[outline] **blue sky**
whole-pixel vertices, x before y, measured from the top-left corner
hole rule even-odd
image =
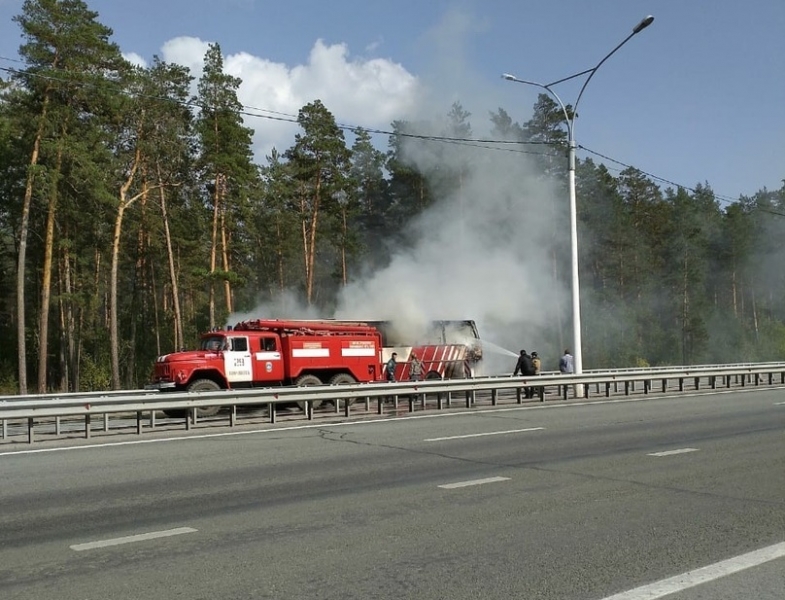
[[[318,97],[345,124],[389,130],[390,120],[424,113],[445,114],[456,99],[470,112],[475,135],[487,133],[489,112],[502,106],[519,123],[529,119],[538,90],[501,80],[503,71],[538,82],[549,82],[592,67],[646,15],[655,15],[654,24],[631,40],[596,73],[581,100],[575,134],[580,145],[664,179],[689,187],[707,181],[719,196],[734,199],[762,188],[779,189],[785,172],[785,0],[560,0],[448,0],[377,2],[354,0],[269,2],[258,0],[90,0],[86,2],[115,33],[114,39],[128,56],[143,63],[156,55],[198,69],[207,42],[218,42],[227,58],[227,70],[244,78],[240,101],[258,109],[294,115],[302,105]],[[20,42],[18,26],[10,19],[21,11],[22,0],[0,0],[0,66],[10,68]],[[261,157],[274,145],[283,150],[291,144],[295,128],[260,117],[247,123],[255,129],[257,155]],[[556,87],[564,102],[574,102],[581,80]],[[614,174],[623,167],[608,162]]]

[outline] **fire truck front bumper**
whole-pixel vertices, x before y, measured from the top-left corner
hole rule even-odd
[[[144,390],[157,390],[162,391],[175,389],[176,385],[175,382],[169,381],[163,381],[159,382],[151,383],[145,385]]]

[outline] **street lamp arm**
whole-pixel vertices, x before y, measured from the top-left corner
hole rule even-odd
[[[583,94],[588,84],[594,75],[601,66],[624,45],[633,37],[652,23],[655,17],[648,15],[637,24],[629,35],[603,58],[598,63],[596,66],[583,72],[582,74],[589,73],[580,90],[574,105],[573,110],[574,114],[577,114],[578,105]]]
[[[572,142],[573,138],[573,123],[576,112],[573,109],[572,113],[572,118],[567,110],[566,106],[558,95],[551,87],[555,83],[543,84],[536,82],[521,79],[513,75],[505,73],[501,77],[506,80],[538,87],[547,91],[557,102],[564,115],[568,130],[568,141]],[[570,77],[574,77],[586,73],[584,72]]]

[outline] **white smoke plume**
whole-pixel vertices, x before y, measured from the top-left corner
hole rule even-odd
[[[562,244],[568,234],[554,212],[555,194],[529,171],[525,154],[464,146],[461,151],[450,153],[459,164],[470,165],[461,190],[453,196],[441,199],[411,224],[414,243],[393,253],[388,267],[342,289],[335,317],[342,319],[388,319],[417,330],[430,320],[471,319],[477,321],[485,352],[485,372],[511,372],[519,349],[535,350],[546,359],[545,367],[555,365],[562,340],[555,337],[563,310],[567,308],[565,292],[555,279],[552,252],[554,245]],[[405,145],[407,159],[427,172],[435,165],[427,164],[432,155],[423,151],[423,141],[413,140]],[[439,167],[448,170],[455,165],[442,163]]]

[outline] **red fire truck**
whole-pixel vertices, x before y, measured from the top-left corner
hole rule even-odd
[[[224,330],[208,332],[201,337],[199,349],[172,353],[158,357],[154,366],[153,378],[147,389],[186,391],[204,391],[284,385],[344,384],[382,380],[382,341],[380,332],[374,326],[363,324],[346,324],[334,322],[269,320],[249,320]],[[209,416],[218,412],[219,407],[200,409],[200,416]]]

